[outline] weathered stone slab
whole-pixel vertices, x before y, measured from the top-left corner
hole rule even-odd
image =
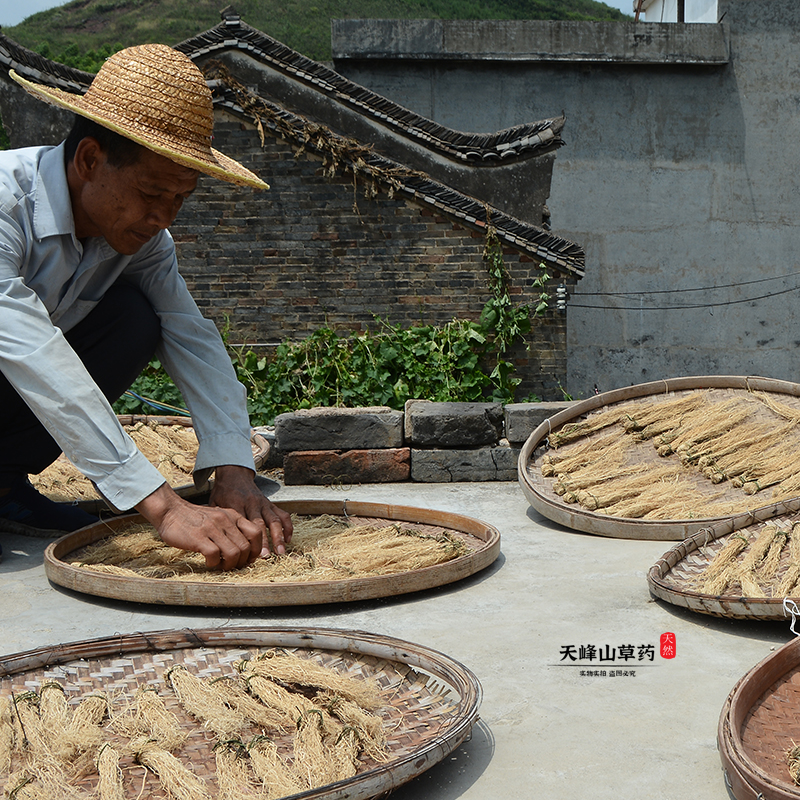
[[[422,447],[426,446],[443,448],[474,447],[496,444],[503,435],[503,412],[501,403],[476,403],[434,402],[422,400],[408,400],[405,405],[405,435],[407,443]]]
[[[269,445],[269,452],[266,462],[263,464],[262,469],[269,469],[281,467],[283,462],[283,453],[278,449],[276,441],[274,426],[258,426],[253,428],[253,432],[265,438]]]
[[[464,450],[460,449],[439,449],[411,450],[411,477],[413,481],[430,483],[445,482],[470,482],[504,480],[517,480],[516,458],[514,454],[519,455],[519,449],[507,447],[484,447]]]
[[[288,452],[284,458],[284,485],[318,485],[396,482],[408,481],[410,474],[410,450],[406,448],[337,451],[325,450]]]
[[[491,454],[495,464],[497,477],[494,480],[518,480],[518,459],[521,451],[521,447],[512,445],[507,439],[502,439],[498,446],[491,449]]]
[[[279,415],[275,420],[276,446],[283,453],[308,450],[366,450],[384,448],[398,448],[403,446],[403,412],[384,407],[344,408],[333,408],[317,407]]]
[[[550,402],[524,403],[507,404],[504,408],[505,426],[505,436],[510,442],[519,443],[524,443],[535,429],[548,418],[580,401],[554,401]]]

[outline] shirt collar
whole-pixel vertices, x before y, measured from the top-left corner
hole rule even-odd
[[[54,235],[74,235],[75,228],[64,160],[64,142],[58,146],[47,149],[41,154],[34,195],[34,204],[33,227],[35,236],[39,239]]]

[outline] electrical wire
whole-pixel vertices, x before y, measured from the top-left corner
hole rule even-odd
[[[191,412],[183,408],[164,403],[142,396],[131,390],[128,390],[123,394],[128,395],[153,408],[159,410],[172,412],[178,415],[189,417]]]
[[[726,288],[730,288],[767,282],[777,280],[781,280],[800,275],[800,271],[796,271],[785,275],[771,277],[715,286],[675,289],[634,291],[626,292],[586,292],[576,293],[571,296],[576,297],[601,296],[624,296],[633,295],[637,296],[653,294],[665,294],[712,291]]]
[[[656,311],[706,308],[726,306],[754,302],[758,300],[770,298],[800,290],[800,285],[790,288],[765,294],[734,300],[714,302],[678,304],[662,306],[628,306],[583,304],[570,301],[569,306],[573,308],[583,308],[607,310]],[[572,294],[571,298],[598,296],[598,297],[637,296],[641,297],[652,294],[662,294],[692,291],[697,292],[706,291],[710,289],[678,289],[674,290],[655,290],[651,292],[588,293]],[[730,288],[773,280],[779,278],[768,278],[716,287],[712,288]],[[799,273],[793,273],[789,275],[779,277],[790,277]]]

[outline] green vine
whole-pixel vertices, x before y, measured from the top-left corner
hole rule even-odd
[[[504,397],[513,399],[514,391],[521,381],[513,376],[514,366],[506,357],[507,351],[531,330],[533,317],[543,316],[549,306],[549,295],[546,290],[546,284],[550,277],[543,263],[539,264],[540,274],[532,284],[537,293],[533,310],[527,305],[514,305],[510,295],[510,277],[504,261],[502,245],[493,227],[488,225],[482,258],[486,266],[491,294],[483,309],[481,316],[481,327],[494,340],[495,365],[490,375]]]

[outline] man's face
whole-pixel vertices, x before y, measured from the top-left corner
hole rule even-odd
[[[198,172],[180,165],[147,149],[143,149],[136,163],[119,168],[110,165],[101,150],[90,180],[84,185],[78,200],[80,208],[76,210],[76,232],[79,238],[87,236],[102,236],[113,249],[124,255],[133,255],[160,231],[171,225],[184,201],[196,188]]]

